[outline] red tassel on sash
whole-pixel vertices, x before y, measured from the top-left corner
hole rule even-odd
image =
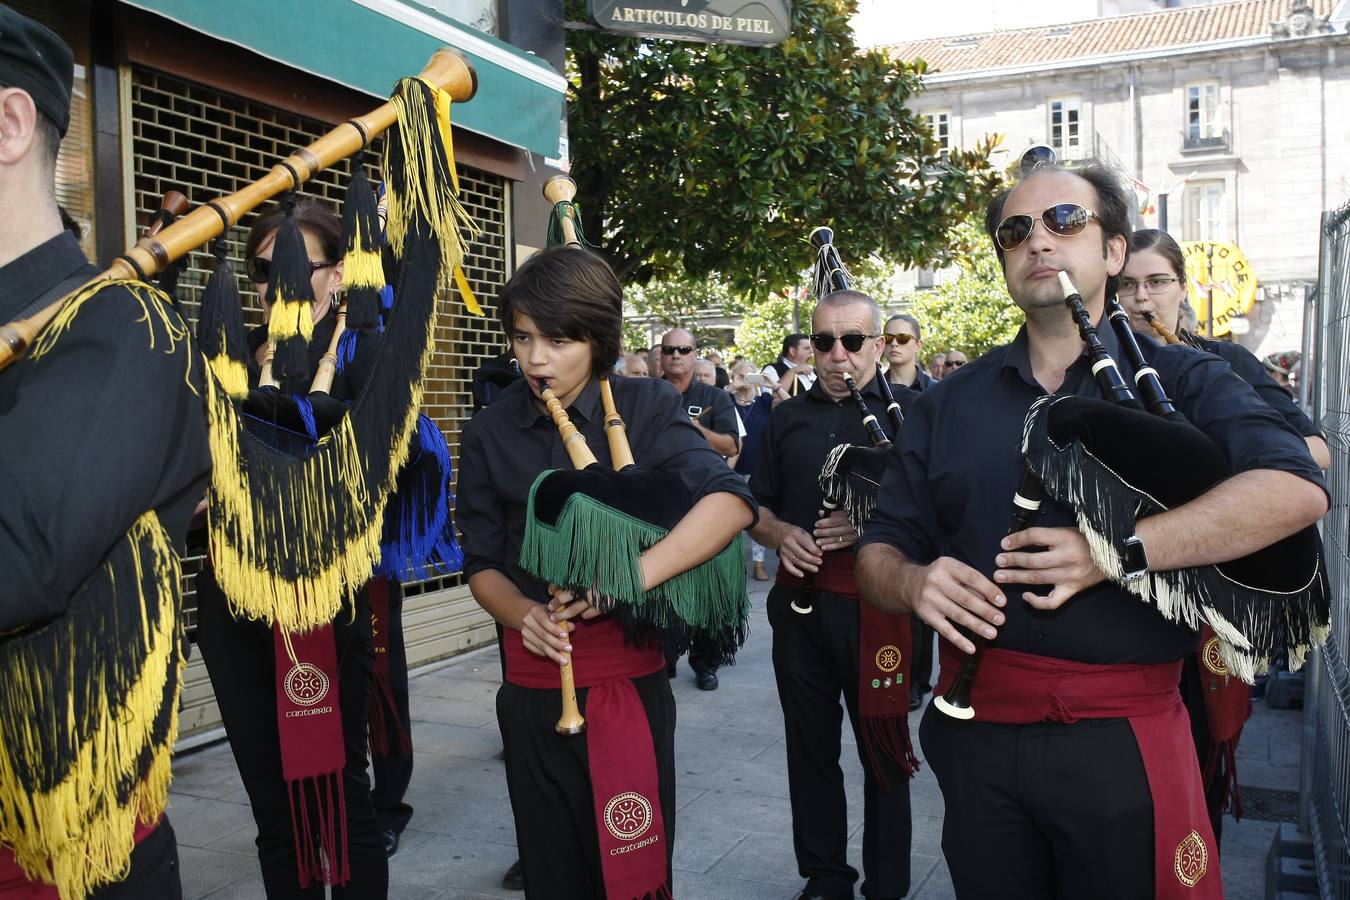
[[[394,696],[390,674],[389,647],[391,623],[390,600],[391,585],[387,579],[377,577],[370,580],[367,586],[372,612],[372,628],[374,647],[373,689],[370,693],[368,717],[369,740],[372,756],[390,756],[394,749],[406,754],[412,750],[411,739],[406,723],[402,721]],[[386,724],[392,721],[395,725],[397,748],[392,747]]]
[[[1203,784],[1210,785],[1221,763],[1223,767],[1223,789],[1214,800],[1218,809],[1209,809],[1213,818],[1229,808],[1236,820],[1242,818],[1242,805],[1237,783],[1236,750],[1244,726],[1251,713],[1250,688],[1240,679],[1232,675],[1218,653],[1218,638],[1208,625],[1204,625],[1201,634],[1201,643],[1197,654],[1204,703],[1210,737],[1209,753],[1202,770]]]
[[[904,651],[912,648],[910,615],[892,615],[876,609],[866,602],[858,591],[854,575],[855,552],[851,549],[824,552],[822,565],[812,581],[812,590],[831,593],[859,604],[859,709],[864,745],[871,770],[883,789],[887,784],[885,760],[908,776],[913,776],[920,765],[913,751],[908,722],[910,658]],[[780,565],[776,583],[801,591],[806,581],[789,573]]]
[[[343,772],[346,753],[342,726],[335,638],[331,624],[289,638],[289,646],[280,628],[274,628],[278,728],[283,772],[290,800],[300,888],[306,889],[315,878],[329,885],[342,885],[350,878]]]

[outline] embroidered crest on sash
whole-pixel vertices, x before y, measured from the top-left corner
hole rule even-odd
[[[901,666],[902,656],[900,649],[892,644],[886,644],[878,649],[875,656],[875,666],[884,673],[890,673],[895,671]]]
[[[1202,658],[1204,665],[1212,674],[1222,677],[1228,676],[1230,671],[1220,655],[1219,648],[1219,640],[1218,636],[1212,636],[1206,642],[1203,649]]]
[[[622,841],[628,841],[639,837],[649,829],[653,820],[652,805],[641,793],[628,791],[618,794],[609,800],[604,809],[604,824],[613,837]]]
[[[1194,887],[1207,872],[1208,850],[1203,839],[1196,831],[1192,830],[1178,845],[1174,857],[1174,871],[1179,881],[1187,887]]]

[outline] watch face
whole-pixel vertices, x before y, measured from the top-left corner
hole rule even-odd
[[[1125,576],[1131,579],[1141,577],[1147,570],[1148,566],[1147,557],[1142,543],[1137,537],[1131,537],[1125,541],[1122,562]]]

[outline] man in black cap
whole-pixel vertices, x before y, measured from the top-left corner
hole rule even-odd
[[[181,898],[175,837],[163,814],[181,673],[179,553],[209,470],[201,365],[179,315],[145,285],[132,282],[84,289],[97,274],[62,221],[55,197],[55,161],[69,119],[73,64],[71,50],[53,33],[0,4],[0,285],[0,337],[17,358],[0,371],[0,567],[6,580],[0,603],[0,773],[0,871],[0,896],[127,898]],[[9,325],[29,318],[75,294],[29,345]]]

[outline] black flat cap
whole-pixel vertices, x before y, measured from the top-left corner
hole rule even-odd
[[[61,135],[65,135],[69,122],[74,64],[72,52],[68,45],[49,29],[16,12],[4,4],[0,4],[0,85],[23,89],[32,97],[36,108],[55,123]]]

